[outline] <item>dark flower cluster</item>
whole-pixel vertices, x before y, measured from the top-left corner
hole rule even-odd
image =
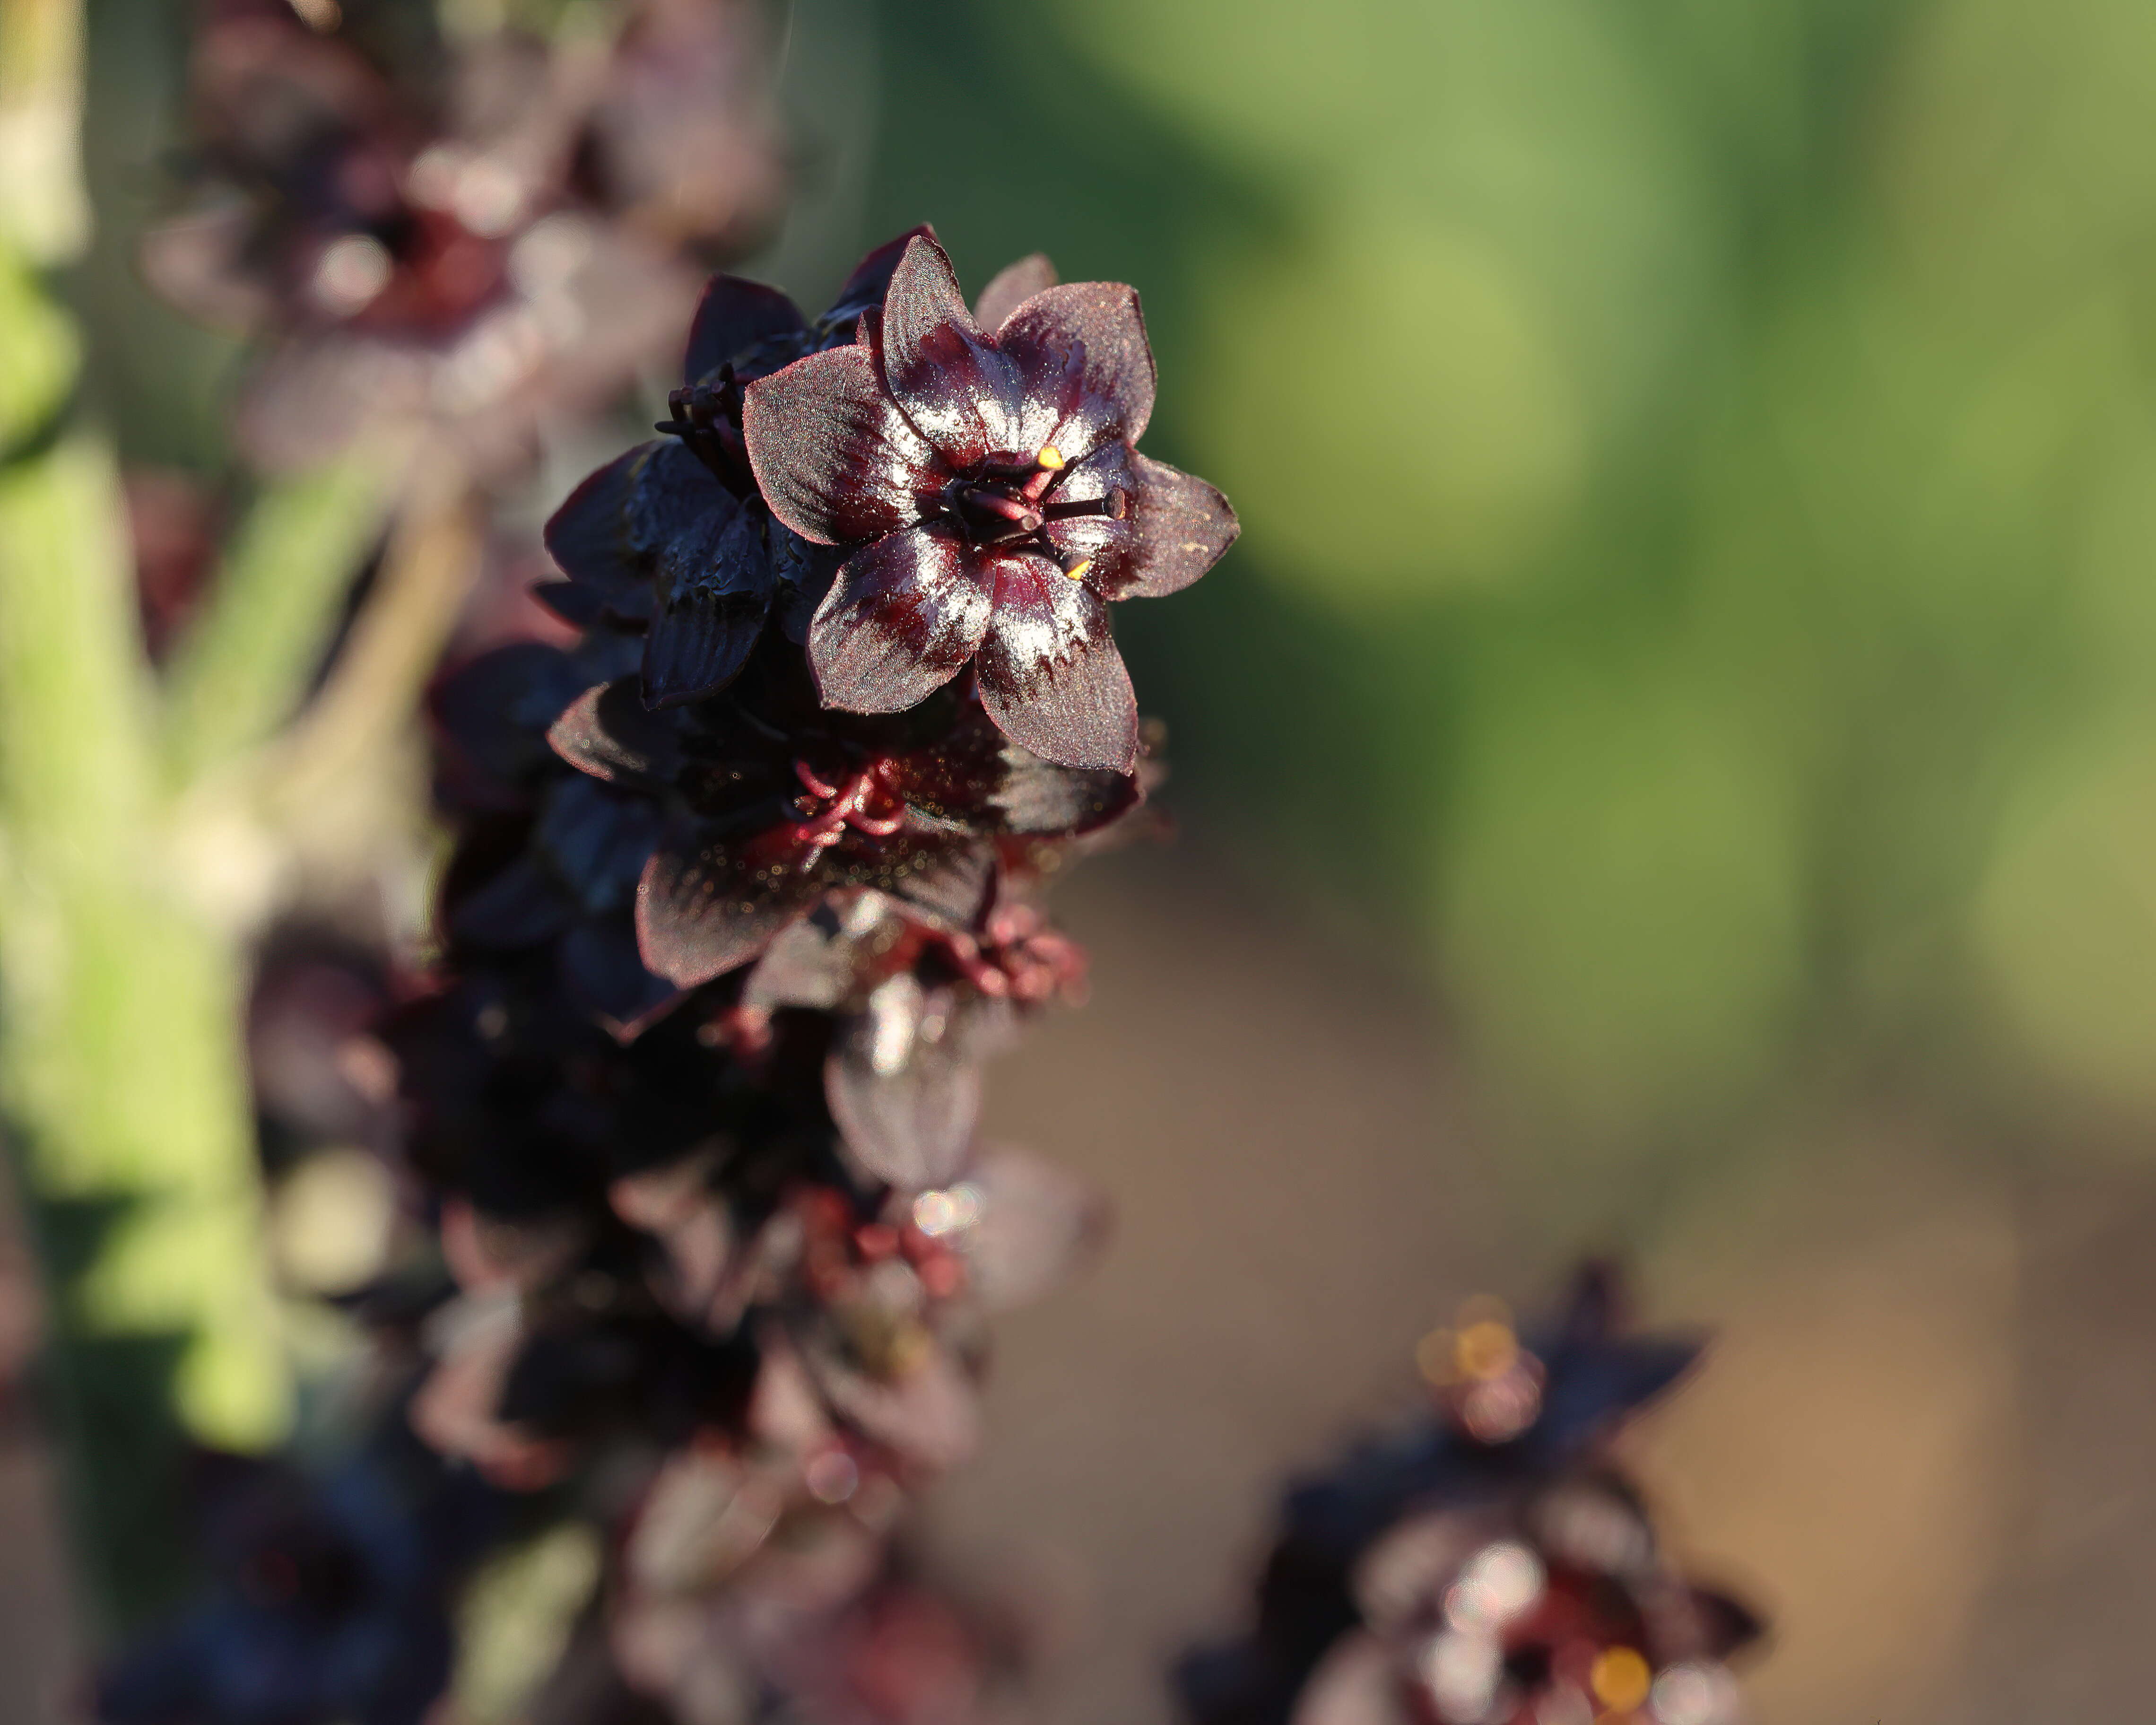
[[[1687,1580],[1661,1551],[1646,1502],[1612,1459],[1609,1440],[1627,1420],[1684,1375],[1700,1350],[1691,1338],[1627,1337],[1620,1329],[1615,1279],[1597,1265],[1582,1271],[1566,1312],[1543,1334],[1522,1335],[1496,1301],[1472,1301],[1456,1326],[1425,1337],[1418,1358],[1433,1393],[1433,1412],[1403,1432],[1358,1446],[1331,1471],[1294,1484],[1259,1588],[1257,1626],[1245,1640],[1194,1654],[1182,1666],[1178,1683],[1188,1716],[1202,1725],[1733,1725],[1742,1709],[1727,1661],[1763,1632],[1760,1620],[1732,1595]]]
[[[440,39],[431,8],[395,0],[298,6],[280,0],[205,0],[191,61],[187,203],[146,238],[142,261],[153,285],[186,312],[266,337],[239,417],[242,446],[258,465],[287,468],[317,460],[361,431],[388,424],[432,431],[484,474],[521,456],[539,418],[602,406],[672,340],[706,260],[738,254],[774,217],[783,182],[778,133],[767,90],[764,12],[748,0],[635,0],[622,8],[608,40],[502,30],[456,42]]]
[[[516,641],[450,669],[436,687],[439,801],[457,838],[440,886],[438,960],[425,974],[393,978],[363,1071],[393,1072],[394,1156],[427,1222],[419,1246],[349,1298],[400,1363],[383,1413],[430,1491],[461,1481],[516,1528],[552,1514],[593,1524],[608,1557],[572,1646],[590,1692],[632,1696],[687,1725],[1004,1717],[1026,1636],[912,1572],[891,1546],[908,1494],[973,1452],[988,1315],[1046,1291],[1085,1260],[1103,1231],[1101,1202],[1071,1175],[977,1136],[983,1063],[1050,1004],[1083,993],[1085,956],[1045,917],[1041,886],[1075,851],[1109,839],[1145,801],[1136,710],[1105,621],[1104,601],[1187,585],[1233,538],[1235,518],[1211,489],[1137,454],[1153,381],[1136,295],[1124,287],[1054,285],[1043,259],[1007,271],[971,312],[926,228],[871,253],[819,318],[760,285],[721,275],[706,290],[665,434],[602,468],[564,503],[547,536],[562,575],[541,597],[582,634],[569,645]],[[439,1563],[419,1588],[354,1585],[318,1604],[228,1603],[197,1638],[270,1616],[296,1648],[366,1643],[398,1673],[378,1694],[325,1652],[264,1722],[417,1722],[444,1681]],[[178,1683],[169,1647],[115,1675],[107,1715],[171,1725],[246,1714],[223,1666]],[[257,1078],[333,1111],[355,1052],[339,1009],[263,1047]],[[275,986],[335,1009],[315,968]],[[336,1479],[315,1486],[311,1522],[336,1523]]]

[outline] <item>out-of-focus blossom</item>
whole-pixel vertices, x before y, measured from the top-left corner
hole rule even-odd
[[[542,419],[599,407],[670,346],[695,291],[696,271],[678,250],[683,239],[738,241],[755,228],[775,191],[774,135],[747,69],[766,54],[754,8],[726,0],[683,0],[639,8],[611,50],[505,33],[459,44],[400,42],[388,53],[345,28],[319,33],[277,0],[216,0],[198,36],[190,78],[195,194],[188,208],[149,234],[143,262],[154,286],[184,311],[266,337],[239,417],[243,447],[260,465],[280,469],[316,460],[364,430],[391,424],[434,434],[429,449],[489,475],[522,459]],[[701,141],[689,154],[656,147],[660,136]],[[658,54],[675,75],[654,75]]]
[[[445,1470],[415,1446],[390,1440],[316,1479],[280,1467],[258,1471],[223,1494],[210,1520],[215,1589],[201,1605],[107,1670],[97,1690],[98,1717],[116,1725],[418,1725],[446,1681],[452,1660],[451,1594],[498,1519],[490,1493],[471,1476]]]
[[[1284,1499],[1282,1530],[1259,1582],[1257,1626],[1245,1640],[1193,1654],[1178,1673],[1187,1711],[1204,1725],[1542,1725],[1625,1719],[1630,1725],[1733,1725],[1736,1691],[1722,1661],[1759,1632],[1758,1621],[1732,1598],[1683,1582],[1666,1564],[1642,1502],[1609,1464],[1607,1445],[1621,1424],[1681,1377],[1701,1351],[1697,1337],[1625,1335],[1616,1275],[1599,1263],[1584,1268],[1558,1319],[1522,1334],[1496,1301],[1471,1301],[1455,1323],[1425,1337],[1417,1358],[1436,1397],[1434,1410],[1401,1431],[1354,1448],[1333,1468],[1295,1482]]]
[[[1620,1719],[1642,1725],[1738,1725],[1742,1702],[1727,1660],[1762,1632],[1758,1619],[1730,1595],[1693,1584],[1667,1567],[1638,1495],[1613,1475],[1563,1476],[1513,1507],[1434,1509],[1394,1527],[1358,1563],[1352,1585],[1364,1628],[1343,1638],[1318,1666],[1290,1716],[1294,1725],[1526,1725]]]

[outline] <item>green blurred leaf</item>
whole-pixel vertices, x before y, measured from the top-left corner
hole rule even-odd
[[[0,451],[18,444],[43,428],[63,404],[73,386],[80,365],[79,346],[72,326],[62,311],[44,295],[36,273],[0,249]]]

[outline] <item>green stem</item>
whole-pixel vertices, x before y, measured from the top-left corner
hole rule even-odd
[[[343,608],[353,573],[382,530],[388,476],[386,464],[369,451],[273,487],[257,500],[223,562],[205,613],[181,643],[169,668],[166,757],[175,783],[187,785],[264,742],[300,705]]]
[[[358,466],[273,495],[258,512],[233,564],[233,583],[189,645],[176,694],[174,747],[159,746],[160,703],[141,643],[123,504],[109,449],[95,436],[54,430],[74,377],[77,346],[71,321],[38,273],[76,255],[88,234],[78,164],[82,26],[79,0],[0,0],[0,1120],[31,1204],[49,1291],[48,1379],[92,1615],[108,1633],[164,1601],[185,1578],[180,1471],[190,1441],[251,1450],[275,1445],[288,1429],[291,1389],[259,1235],[261,1208],[242,1030],[247,957],[239,933],[204,916],[202,882],[184,879],[172,769],[200,772],[261,741],[300,696],[336,613],[336,592],[382,507],[379,482]]]

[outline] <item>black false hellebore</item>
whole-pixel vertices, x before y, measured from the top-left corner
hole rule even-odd
[[[1064,855],[1129,818],[1144,800],[1135,709],[1101,602],[1188,584],[1233,538],[1234,517],[1212,490],[1135,454],[1154,387],[1135,295],[1119,286],[1055,287],[1039,259],[999,276],[976,324],[926,228],[875,251],[814,321],[771,288],[721,275],[706,290],[665,434],[600,469],[566,501],[546,532],[562,575],[541,597],[583,634],[569,647],[526,640],[457,666],[436,689],[441,799],[459,839],[442,886],[439,968],[405,983],[380,1033],[397,1065],[402,1154],[430,1200],[434,1252],[362,1302],[408,1370],[388,1412],[400,1467],[483,1486],[511,1532],[567,1514],[598,1522],[608,1553],[601,1599],[554,1682],[605,1707],[658,1702],[687,1725],[747,1717],[911,1718],[921,1684],[989,1707],[1009,1662],[992,1633],[915,1579],[891,1540],[904,1494],[971,1451],[984,1315],[1051,1286],[1098,1239],[1101,1206],[1083,1184],[1039,1160],[976,1142],[980,1065],[1030,1013],[1083,987],[1083,954],[1043,920],[1037,889]],[[477,1552],[460,1549],[414,1595],[359,1589],[277,1630],[326,1661],[251,1714],[264,1725],[414,1725],[446,1677],[437,1606]],[[116,1669],[103,1700],[115,1722],[240,1717],[247,1647],[267,1645],[259,1606],[243,1601]],[[889,1613],[941,1625],[935,1644],[880,1640]],[[872,1654],[874,1680],[834,1681]]]

